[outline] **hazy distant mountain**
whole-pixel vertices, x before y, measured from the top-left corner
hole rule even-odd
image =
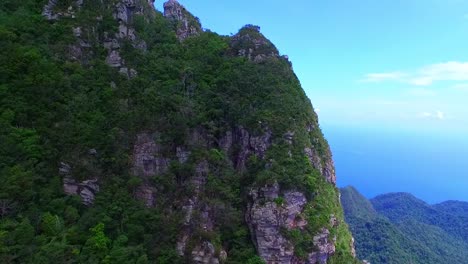
[[[423,264],[434,263],[468,263],[468,246],[466,239],[468,232],[466,214],[464,209],[468,208],[468,203],[460,202],[446,202],[431,206],[408,193],[396,193],[381,195],[369,201],[352,186],[341,189],[341,199],[344,209],[346,219],[356,240],[356,250],[359,258],[368,260],[372,263],[419,263]]]

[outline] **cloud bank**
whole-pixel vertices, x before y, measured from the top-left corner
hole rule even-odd
[[[361,81],[366,82],[371,82],[375,83],[391,81],[404,83],[419,86],[428,86],[439,81],[468,81],[468,62],[460,62],[453,61],[449,62],[427,65],[415,70],[404,72],[406,71],[397,71],[366,74]]]

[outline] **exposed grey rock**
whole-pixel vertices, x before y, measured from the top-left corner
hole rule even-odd
[[[106,63],[111,67],[117,68],[122,66],[122,59],[118,50],[111,50],[106,59]]]
[[[193,249],[192,254],[192,263],[199,264],[219,264],[219,260],[215,255],[215,249],[213,245],[209,242],[205,241],[200,245],[198,245]]]
[[[131,69],[130,67],[130,69],[126,67],[122,67],[119,69],[119,73],[120,73],[126,76],[126,77],[130,79],[135,78],[138,74],[138,73],[135,69]]]
[[[78,195],[82,198],[82,203],[88,206],[93,204],[95,197],[96,193],[99,192],[100,187],[97,183],[97,179],[87,180],[82,182],[78,182],[70,177],[66,176],[63,181],[63,186],[64,192],[68,195]]]
[[[167,171],[170,160],[162,156],[161,150],[161,146],[155,142],[154,138],[151,134],[145,133],[141,133],[136,136],[138,137],[134,146],[133,157],[133,171],[134,175],[140,176],[144,178],[157,175],[161,175]]]
[[[300,192],[287,192],[283,195],[286,202],[283,206],[285,219],[283,220],[285,225],[288,229],[299,228],[304,228],[307,224],[307,222],[301,215],[306,204],[307,200],[304,194]]]
[[[56,20],[59,18],[58,14],[54,13],[54,10],[53,10],[57,4],[59,0],[49,0],[47,4],[44,7],[42,13],[42,15],[46,17],[47,20]]]
[[[132,41],[135,41],[137,37],[136,36],[135,29],[132,28],[127,26],[126,24],[121,22],[119,25],[119,33],[118,37],[122,39],[128,39]]]
[[[83,56],[83,52],[82,48],[78,45],[70,45],[69,48],[69,56],[71,60],[76,60],[80,61]]]
[[[292,263],[295,258],[293,244],[284,237],[281,233],[282,228],[292,229],[291,228],[303,227],[307,224],[300,215],[302,212],[307,201],[303,193],[297,192],[286,192],[284,196],[285,201],[285,205],[279,205],[273,200],[279,197],[279,184],[275,184],[252,190],[250,194],[252,201],[248,206],[246,214],[246,220],[249,226],[254,243],[260,256],[268,263]]]
[[[314,236],[313,241],[314,246],[319,250],[310,254],[309,253],[308,259],[309,263],[313,263],[326,264],[328,260],[335,252],[335,248],[334,241],[330,241],[329,239],[330,233],[328,229],[324,228],[323,227],[318,235]]]
[[[155,135],[147,133],[139,133],[134,145],[133,156],[133,174],[142,178],[143,180],[143,184],[137,188],[135,195],[137,199],[144,201],[145,205],[152,208],[155,204],[155,199],[156,189],[150,185],[148,181],[149,177],[160,175],[167,171],[170,160],[162,156],[161,146],[155,142]]]
[[[225,250],[221,250],[219,254],[219,261],[220,259],[221,263],[224,263],[227,259],[228,256],[226,251]]]
[[[336,185],[336,176],[334,163],[333,159],[329,158],[325,163],[323,169],[323,174],[325,178],[327,181],[328,182]]]
[[[283,198],[285,202],[281,205],[277,204],[276,198],[280,197],[279,185],[275,184],[267,186],[252,190],[250,196],[252,200],[249,204],[246,214],[246,220],[258,253],[266,263],[293,263],[298,264],[327,263],[328,259],[335,253],[335,241],[329,239],[330,233],[328,229],[322,228],[318,234],[313,238],[314,251],[309,253],[307,260],[298,259],[294,254],[294,245],[284,237],[281,232],[282,229],[304,229],[308,224],[302,215],[304,209],[307,203],[307,199],[303,193],[294,191],[289,191],[284,193]],[[337,221],[332,215],[330,222]]]
[[[63,176],[71,175],[72,168],[71,167],[69,164],[62,162],[60,162],[59,170],[59,174]]]
[[[179,256],[184,256],[185,254],[186,245],[189,238],[189,235],[185,233],[183,233],[183,234],[178,240],[176,244],[176,250]]]
[[[73,29],[73,33],[75,37],[81,37],[82,33],[82,31],[81,27],[74,27]]]
[[[289,144],[292,145],[294,138],[295,132],[293,131],[288,131],[284,136],[285,141]]]
[[[194,197],[194,199],[189,199],[186,204],[182,208],[185,212],[185,221],[184,223],[185,225],[189,225],[192,219],[193,211],[194,206],[196,201],[198,201],[197,197]]]
[[[210,215],[210,208],[206,206],[203,207],[199,205],[199,196],[206,182],[206,178],[209,172],[209,165],[207,161],[203,160],[197,164],[195,171],[195,175],[189,180],[195,194],[187,200],[182,208],[185,214],[185,218],[184,225],[179,236],[177,243],[176,249],[179,255],[182,256],[185,254],[186,244],[188,240],[192,234],[192,219],[194,210],[200,212],[200,224],[199,228],[201,228],[206,231],[212,231],[214,224],[212,218]],[[196,255],[192,254],[193,260],[196,263],[205,263],[203,262],[196,262],[195,257],[199,261],[203,260],[205,255],[205,251],[201,250],[196,250]]]
[[[177,23],[177,27],[176,32],[178,39],[181,41],[185,40],[186,38],[198,35],[202,32],[202,29],[198,19],[193,16],[176,0],[169,0],[163,4],[164,10],[164,16],[169,19]]]
[[[206,177],[207,177],[209,171],[209,167],[208,162],[205,160],[196,165],[196,170],[195,175],[191,180],[191,184],[193,185],[195,193],[198,195],[203,187],[206,181]]]
[[[336,219],[335,215],[331,215],[330,218],[330,226],[333,227],[338,227],[339,223],[337,217]]]
[[[93,155],[93,156],[98,154],[97,150],[93,148],[88,150],[88,154]]]
[[[109,50],[118,49],[120,48],[120,44],[118,40],[114,38],[110,39],[108,39],[104,42],[103,46],[107,49]]]
[[[238,171],[245,171],[245,164],[250,155],[254,154],[263,159],[267,150],[271,144],[271,140],[272,134],[270,130],[266,128],[266,132],[260,136],[251,136],[247,130],[242,127],[238,127],[235,131],[234,136],[234,143],[239,145],[240,149],[239,152],[235,158],[235,164]]]
[[[304,152],[308,158],[314,168],[321,172],[322,176],[323,175],[327,182],[331,183],[335,185],[336,183],[336,176],[334,164],[333,159],[329,158],[324,162],[322,162],[322,160],[315,149],[311,147],[305,147]]]
[[[247,25],[238,33],[232,37],[230,45],[232,49],[234,55],[241,57],[245,57],[249,60],[254,62],[259,63],[263,62],[269,58],[276,58],[280,57],[278,51],[274,45],[260,33],[260,27],[252,25]]]
[[[190,156],[191,152],[187,150],[183,147],[177,147],[176,150],[176,155],[180,163],[186,163]]]
[[[73,4],[68,7],[67,10],[61,10],[64,12],[57,12],[54,10],[59,2],[61,1],[59,0],[49,0],[45,6],[43,8],[42,14],[47,20],[54,21],[59,19],[62,17],[69,17],[74,18],[75,16],[74,7],[80,8],[83,4],[83,0],[75,0]]]
[[[220,139],[218,143],[219,143],[220,148],[224,150],[224,152],[228,153],[231,148],[233,144],[233,135],[232,131],[227,131],[225,135]]]
[[[309,132],[309,133],[315,130],[315,125],[313,124],[309,124],[308,126],[307,124],[306,130],[307,128],[307,132]]]
[[[351,248],[351,252],[352,256],[356,258],[355,242],[355,241],[354,237],[351,237],[350,248]]]
[[[311,163],[314,168],[321,172],[323,171],[321,158],[320,157],[315,149],[313,148],[306,147],[304,150],[305,153]]]
[[[132,10],[135,6],[135,4],[133,0],[128,0],[130,1],[125,0],[123,1],[118,2],[114,16],[117,20],[122,22],[126,23],[126,24],[130,22],[132,14]]]

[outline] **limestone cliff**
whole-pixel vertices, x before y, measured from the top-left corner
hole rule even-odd
[[[65,74],[81,66],[88,73],[99,71],[99,75],[79,87],[86,90],[95,85],[99,99],[90,100],[100,112],[90,106],[85,113],[67,118],[80,120],[78,128],[100,135],[104,142],[79,137],[59,146],[57,152],[63,153],[57,163],[65,194],[78,196],[92,213],[93,207],[106,208],[105,197],[111,197],[115,188],[128,195],[145,217],[155,219],[167,226],[149,226],[140,230],[131,225],[125,226],[131,215],[114,225],[116,233],[129,231],[128,238],[140,237],[151,261],[165,263],[260,263],[277,264],[351,263],[355,261],[353,240],[344,222],[331,152],[318,124],[318,118],[293,71],[287,56],[282,56],[274,45],[260,31],[259,26],[247,25],[230,37],[204,31],[198,19],[176,0],[165,2],[163,15],[156,11],[151,0],[68,1],[66,5],[56,0],[48,0],[41,13],[51,26],[63,25],[70,30],[71,39],[57,53],[66,67]],[[75,96],[67,109],[71,111],[86,103],[93,92]],[[108,210],[114,213],[129,205],[122,202]],[[64,130],[70,126],[66,121],[56,122],[56,127]],[[76,76],[71,74],[69,83],[74,84]],[[97,127],[88,128],[84,123],[89,122]],[[101,102],[111,101],[101,110]]]
[[[170,0],[164,3],[164,16],[169,19],[173,22],[176,32],[178,39],[182,41],[191,36],[196,36],[200,34],[202,30],[201,25],[198,18],[195,17],[186,10],[184,6],[183,6],[176,0]]]

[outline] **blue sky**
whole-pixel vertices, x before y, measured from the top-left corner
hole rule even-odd
[[[298,0],[293,2],[281,1],[227,1],[211,0],[197,1],[179,0],[189,11],[200,18],[204,27],[221,34],[232,34],[245,24],[255,24],[260,26],[264,34],[276,44],[282,54],[288,55],[304,88],[320,115],[322,125],[350,125],[370,127],[384,127],[438,133],[468,133],[468,1],[458,0],[325,0],[320,1]],[[162,11],[162,1],[157,1],[156,8]]]

